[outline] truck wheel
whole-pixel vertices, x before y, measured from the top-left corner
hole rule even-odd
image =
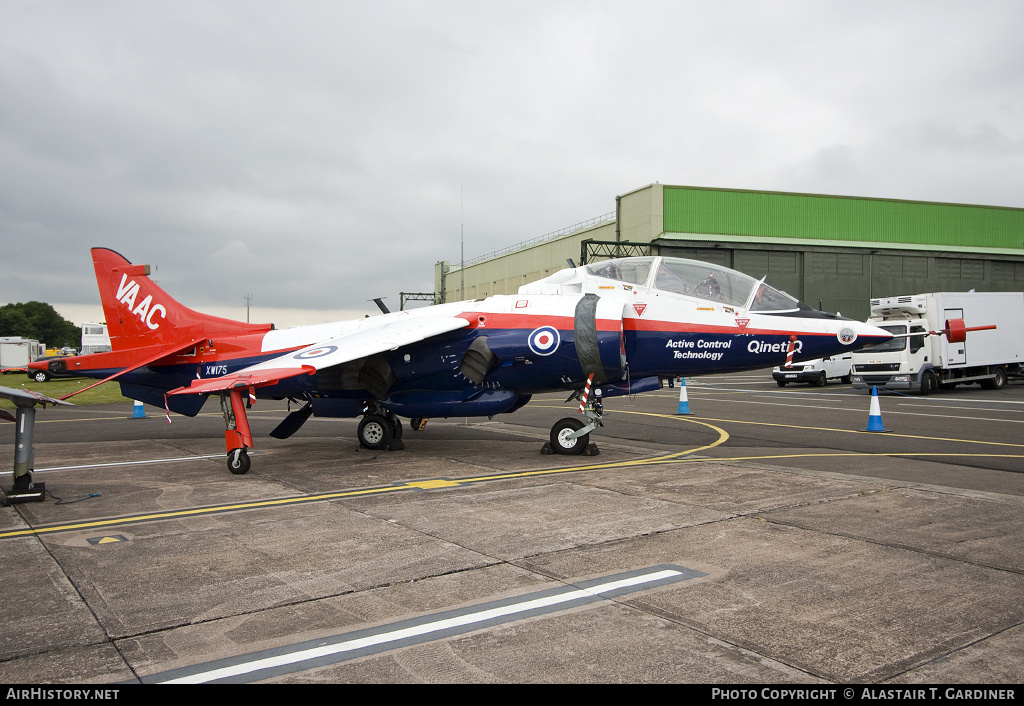
[[[784,387],[787,385],[787,381],[779,379],[780,380],[776,380],[778,386],[780,387]]]
[[[1007,375],[1003,367],[997,367],[994,372],[994,377],[989,380],[985,380],[981,382],[981,386],[985,389],[992,389],[996,390],[1003,389],[1007,382]]]
[[[827,382],[827,378],[826,373],[822,371],[815,382],[816,386],[821,386],[821,387],[825,386]]]
[[[922,375],[920,391],[922,395],[926,396],[937,389],[938,386],[936,377],[933,371],[929,370]]]

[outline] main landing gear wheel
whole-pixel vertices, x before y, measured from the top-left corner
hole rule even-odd
[[[586,426],[580,419],[567,417],[558,421],[551,429],[550,438],[551,449],[557,454],[568,455],[577,455],[582,453],[587,447],[589,440],[589,433],[573,438],[569,438],[571,434]]]
[[[369,449],[380,450],[387,448],[394,436],[394,427],[391,421],[382,415],[376,414],[366,414],[358,426],[358,438],[362,446]]]
[[[235,449],[228,453],[227,460],[228,467],[231,473],[240,475],[247,473],[251,466],[251,462],[245,448]]]

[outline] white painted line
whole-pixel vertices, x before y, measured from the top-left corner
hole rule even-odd
[[[195,684],[233,677],[261,670],[275,668],[332,655],[474,624],[548,607],[591,598],[599,594],[658,581],[682,575],[681,571],[667,569],[652,573],[596,585],[589,588],[545,597],[485,610],[343,642],[274,656],[168,680],[161,683]]]
[[[966,402],[990,404],[1009,404],[1024,405],[1024,401],[1019,401],[999,399],[988,399],[966,398],[958,398],[955,400],[947,400],[935,401],[932,403],[939,403],[944,402],[948,404],[948,406],[955,406],[961,402]]]
[[[217,458],[223,458],[223,454],[212,455],[183,457],[134,461],[84,465],[60,467],[36,469],[33,469],[33,474],[43,472],[67,470],[73,470],[110,467],[164,463]],[[0,475],[10,475],[14,471],[7,471],[5,472],[0,472]]]

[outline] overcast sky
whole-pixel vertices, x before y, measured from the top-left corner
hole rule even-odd
[[[432,291],[434,262],[458,259],[463,221],[467,260],[614,210],[614,197],[650,183],[851,195],[1024,207],[1024,1],[806,1],[598,2],[452,0],[369,1],[0,0],[0,302],[41,300],[60,305],[99,305],[88,248],[103,245],[156,268],[161,286],[190,307],[245,319],[244,294],[253,294],[253,320],[281,319],[278,325],[330,318],[341,310],[376,312],[367,300],[381,295],[396,310],[400,291]],[[304,318],[274,309],[306,310]]]

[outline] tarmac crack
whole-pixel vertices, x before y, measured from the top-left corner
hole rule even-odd
[[[81,588],[64,566],[38,534],[32,534],[33,538],[59,570],[61,574],[72,588],[80,601],[104,636],[104,640],[99,642],[87,643],[89,645],[97,645],[108,644],[114,649],[125,668],[137,677],[136,671],[117,644],[115,639],[86,597]],[[54,648],[33,653],[40,656],[62,651],[62,647]],[[33,528],[31,523],[15,504],[15,508],[22,520],[28,527]],[[4,661],[10,661],[26,655],[20,655]]]
[[[910,552],[933,558],[949,560],[965,565],[980,568],[1016,575],[1024,575],[1024,570],[969,560],[963,557],[898,542],[887,542],[843,532],[828,531],[815,527],[809,527],[796,522],[761,518],[766,522],[780,526],[793,528],[866,543],[882,547]]]

